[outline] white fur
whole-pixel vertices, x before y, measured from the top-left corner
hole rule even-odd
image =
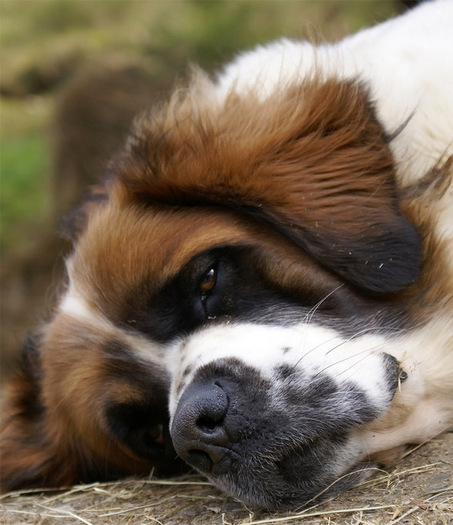
[[[191,337],[188,344],[178,345],[168,355],[168,366],[173,369],[173,387],[170,397],[170,414],[174,413],[179,397],[176,392],[180,390],[181,382],[187,385],[193,377],[195,371],[205,364],[224,358],[237,358],[245,364],[259,370],[262,377],[272,380],[276,367],[287,364],[303,372],[305,381],[319,373],[324,372],[337,383],[351,382],[364,389],[379,409],[387,408],[391,400],[385,384],[384,368],[382,364],[382,349],[386,340],[378,336],[359,336],[349,340],[342,337],[333,330],[314,325],[305,324],[288,327],[271,326],[251,324],[229,324],[206,329]],[[192,373],[184,374],[187,367],[191,367]]]
[[[438,162],[443,155],[453,155],[453,0],[440,0],[424,4],[404,15],[360,32],[337,43],[315,46],[307,42],[297,42],[284,39],[244,54],[227,66],[218,79],[217,97],[221,104],[232,91],[242,94],[251,91],[264,99],[278,87],[320,75],[325,78],[358,79],[370,88],[380,122],[388,134],[393,134],[408,122],[400,134],[392,141],[391,146],[398,169],[398,175],[401,185],[407,185],[423,175]]]

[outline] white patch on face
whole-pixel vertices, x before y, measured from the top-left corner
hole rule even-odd
[[[371,404],[379,410],[385,410],[391,402],[392,394],[389,390],[386,374],[386,362],[382,355],[386,342],[383,337],[374,335],[359,335],[348,340],[331,329],[311,324],[289,327],[249,324],[238,324],[234,325],[218,325],[195,334],[182,343],[177,344],[167,353],[168,367],[172,372],[173,381],[170,397],[170,415],[174,414],[183,389],[191,382],[198,368],[223,358],[235,358],[259,371],[263,378],[276,381],[275,372],[280,366],[288,365],[301,372],[300,377],[306,379],[320,373],[326,374],[338,384],[351,383],[355,385],[367,394]]]

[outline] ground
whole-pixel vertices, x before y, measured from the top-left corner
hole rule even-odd
[[[449,433],[417,448],[410,450],[406,457],[394,468],[386,471],[378,471],[372,479],[336,498],[298,512],[274,514],[250,510],[239,502],[225,496],[195,474],[169,480],[143,479],[134,479],[113,483],[82,485],[63,491],[45,491],[19,492],[3,495],[0,499],[0,523],[7,525],[49,525],[53,524],[120,525],[156,524],[161,525],[248,525],[281,524],[340,525],[448,525],[453,523],[453,433]]]

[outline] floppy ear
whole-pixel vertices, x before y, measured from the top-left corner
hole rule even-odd
[[[46,416],[41,396],[39,355],[37,338],[29,335],[24,345],[21,371],[8,383],[2,413],[2,426],[0,436],[0,486],[2,492],[19,488],[43,485],[45,480],[50,480],[59,473],[64,478],[63,472],[67,469],[66,459],[70,458],[58,457],[54,445],[47,435],[45,420]]]
[[[177,205],[221,205],[239,209],[269,224],[328,268],[356,287],[377,293],[391,293],[405,288],[417,280],[421,259],[417,230],[400,213],[395,180],[394,165],[387,138],[375,117],[366,88],[356,83],[336,80],[320,81],[312,80],[301,86],[287,87],[261,102],[252,95],[240,97],[231,96],[224,107],[218,108],[210,102],[209,92],[203,97],[189,93],[185,99],[171,102],[166,111],[141,122],[118,169],[119,179],[131,194],[131,198]]]
[[[111,394],[115,389],[105,376],[97,386],[91,383],[98,370],[95,363],[88,360],[86,375],[74,373],[74,366],[64,360],[64,354],[78,348],[76,344],[65,348],[56,344],[45,348],[49,325],[38,335],[29,336],[24,343],[21,370],[7,385],[2,411],[2,419],[0,429],[0,492],[35,487],[56,487],[69,486],[76,483],[115,479],[129,475],[146,475],[154,468],[160,473],[180,471],[182,466],[173,455],[163,458],[140,458],[125,444],[120,443],[117,435],[124,431],[121,415],[126,421],[134,418],[134,406],[123,413],[117,408],[115,433],[108,422],[108,414],[97,410],[100,397]],[[126,397],[124,383],[118,385],[119,399]],[[95,400],[94,406],[76,403],[81,399]],[[71,390],[81,377],[86,384]],[[50,352],[53,357],[53,366],[45,364]],[[118,360],[114,360],[112,372],[117,374]],[[140,441],[135,434],[131,433],[131,441]],[[77,333],[77,328],[70,326],[69,331]],[[42,356],[42,351],[47,351],[47,356]],[[74,406],[67,403],[75,400]],[[120,370],[124,375],[124,365]],[[94,392],[88,392],[91,386]],[[162,411],[166,408],[163,402]],[[59,342],[64,345],[64,339]]]
[[[93,457],[71,435],[69,429],[61,429],[54,423],[50,422],[42,395],[39,347],[39,336],[29,335],[24,344],[21,371],[8,382],[2,409],[2,419],[0,433],[0,493],[12,490],[45,486],[52,487],[68,486],[87,478],[90,471],[96,472],[97,467]]]

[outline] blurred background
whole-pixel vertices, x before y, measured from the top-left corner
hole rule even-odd
[[[410,2],[398,0],[37,0],[0,0],[1,101],[0,114],[1,220],[0,224],[1,274],[1,380],[10,373],[20,352],[22,341],[28,329],[48,319],[64,280],[63,261],[68,247],[59,235],[61,219],[82,199],[87,187],[101,179],[108,159],[122,143],[135,114],[163,99],[176,81],[184,78],[190,62],[213,72],[240,50],[282,36],[334,41],[365,26],[376,24],[404,10]]]

